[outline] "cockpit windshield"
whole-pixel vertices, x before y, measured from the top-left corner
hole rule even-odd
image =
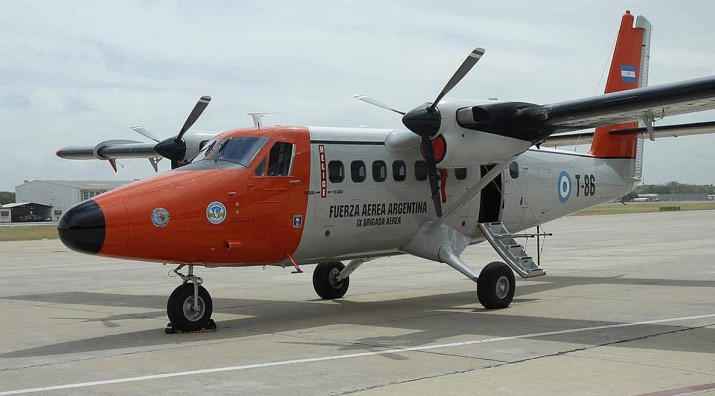
[[[228,165],[235,164],[247,168],[256,154],[265,144],[268,139],[267,137],[257,137],[246,136],[240,137],[220,138],[209,141],[201,150],[197,156],[192,160],[190,164],[181,168],[190,169],[206,169],[208,164],[212,164],[217,167],[224,168]]]

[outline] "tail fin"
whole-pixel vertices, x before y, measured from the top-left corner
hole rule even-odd
[[[634,17],[630,11],[626,11],[622,18],[608,77],[605,89],[605,93],[617,92],[647,86],[651,25],[644,16],[638,16],[633,27]],[[638,134],[626,135],[611,135],[609,131],[639,127],[637,122],[621,124],[596,128],[590,152],[594,157],[605,158],[636,158],[642,160],[642,139],[639,143]],[[635,175],[640,177],[640,167],[636,163]]]

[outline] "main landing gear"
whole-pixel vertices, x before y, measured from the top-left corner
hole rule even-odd
[[[482,269],[477,280],[477,296],[480,303],[487,309],[498,309],[508,307],[512,301],[514,296],[516,287],[514,274],[511,268],[507,264],[500,262],[492,262]]]
[[[313,273],[313,286],[318,296],[324,299],[335,299],[343,297],[347,292],[349,285],[349,275],[367,260],[353,260],[346,266],[338,261],[332,262],[318,263]]]
[[[514,273],[509,265],[502,262],[493,262],[484,267],[480,273],[478,273],[464,262],[458,255],[454,254],[451,248],[444,246],[440,252],[440,259],[450,266],[466,276],[477,284],[477,296],[480,303],[487,309],[499,309],[508,307],[512,302],[515,292],[516,286]]]
[[[173,272],[183,280],[183,283],[176,288],[171,294],[167,302],[167,314],[170,322],[165,331],[168,334],[173,334],[177,332],[189,332],[203,330],[213,330],[217,327],[215,323],[211,318],[213,306],[211,297],[207,290],[202,286],[203,279],[193,274],[193,265],[189,265],[189,271],[187,276],[179,272],[185,265],[179,265]]]
[[[477,283],[477,296],[480,303],[487,309],[507,308],[511,303],[515,293],[516,285],[513,271],[507,264],[500,262],[493,262],[489,264],[478,274],[464,263],[455,255],[447,255],[445,262],[461,272]],[[313,287],[320,298],[328,300],[342,298],[347,292],[349,285],[349,275],[367,260],[353,260],[346,266],[339,261],[319,263],[313,271]]]

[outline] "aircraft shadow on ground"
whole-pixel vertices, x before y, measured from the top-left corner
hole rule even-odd
[[[185,335],[165,335],[162,328],[101,336],[31,348],[0,354],[0,358],[25,358],[165,345],[179,346],[183,343],[282,333],[287,343],[337,346],[340,351],[373,351],[434,343],[453,336],[474,335],[472,339],[515,336],[526,334],[617,324],[613,322],[513,315],[508,315],[508,310],[492,311],[464,306],[476,304],[476,293],[470,291],[370,302],[355,302],[349,297],[331,302],[319,300],[305,301],[258,300],[214,298],[214,313],[242,316],[235,319],[219,319],[217,332]],[[147,308],[147,312],[117,314],[99,318],[82,318],[80,314],[71,318],[87,322],[102,322],[108,327],[121,327],[121,321],[143,319],[161,320],[165,318],[166,295],[135,295],[83,292],[70,292],[9,296],[1,299],[112,307]],[[563,287],[585,284],[661,285],[665,286],[714,287],[715,281],[664,280],[611,277],[602,278],[554,276],[543,279],[549,282],[521,282],[512,306],[537,300],[526,296]],[[687,329],[676,325],[652,324],[598,331],[580,332],[538,337],[549,341],[589,345],[603,345]],[[329,335],[340,333],[340,328],[359,325],[394,328],[403,330],[400,336],[372,337],[347,341]],[[648,348],[706,353],[715,353],[715,343],[702,343],[698,345],[682,345],[670,343],[648,343]],[[711,334],[702,339],[715,339],[715,328],[701,328]],[[311,333],[329,328],[334,330],[311,338]],[[641,344],[629,343],[618,346],[642,348]]]

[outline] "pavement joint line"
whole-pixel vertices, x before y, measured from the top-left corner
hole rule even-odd
[[[608,346],[666,335],[708,327],[713,324],[707,324],[701,326],[680,328],[675,330],[652,334],[593,345],[579,347],[547,354],[533,356],[511,361],[505,361],[484,367],[472,368],[458,370],[432,375],[427,375],[400,381],[394,381],[389,383],[350,389],[346,391],[334,393],[331,395],[341,395],[350,394],[367,390],[382,388],[388,386],[409,383],[427,379],[439,378],[457,374],[461,374],[480,370],[489,369],[546,358],[569,355],[575,352],[580,352],[602,347]],[[645,394],[640,396],[674,396],[686,393],[672,393],[664,394],[655,393],[651,394]],[[642,364],[634,362],[626,362],[631,364],[642,365]],[[676,390],[689,389],[687,388],[680,388]],[[659,367],[663,369],[668,367]]]
[[[680,372],[690,374],[713,375],[713,372],[704,371],[688,369],[683,369],[675,367],[666,366],[630,361],[621,359],[601,357],[595,356],[578,356],[582,359],[597,360],[602,361],[628,364],[661,369]],[[695,330],[709,327],[708,325],[696,327],[686,329],[689,330]],[[662,333],[660,334],[654,334],[653,337],[670,334],[672,333]],[[608,344],[603,346],[609,346]]]
[[[702,315],[661,319],[568,329],[537,333],[466,341],[432,345],[425,345],[403,348],[396,348],[380,351],[366,352],[288,360],[204,369],[112,379],[29,388],[5,391],[0,392],[0,396],[12,395],[46,391],[72,389],[159,379],[244,370],[292,365],[299,364],[349,359],[390,354],[422,351],[482,344],[515,340],[540,337],[593,331],[672,322],[696,320],[700,319],[715,318],[715,314]],[[545,355],[504,363],[503,365],[517,363],[549,356]],[[590,347],[610,345],[631,341],[632,340],[622,340],[614,342]],[[675,331],[689,330],[693,327],[689,327]],[[564,354],[570,352],[560,352],[554,355]],[[502,365],[494,365],[493,367],[498,367]],[[584,350],[589,348],[578,348]]]

